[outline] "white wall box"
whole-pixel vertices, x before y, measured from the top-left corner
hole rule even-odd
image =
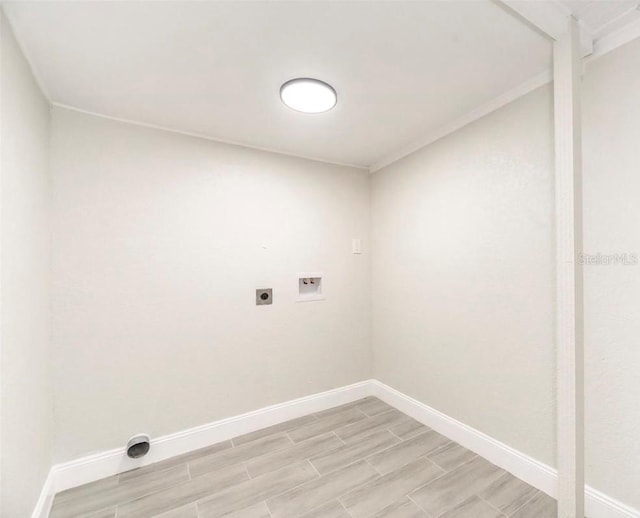
[[[323,275],[319,272],[314,272],[310,273],[298,273],[298,294],[297,301],[300,302],[319,301],[325,299],[323,288]]]

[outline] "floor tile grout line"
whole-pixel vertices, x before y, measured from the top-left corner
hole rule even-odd
[[[266,507],[270,517],[273,517],[273,515],[267,501],[267,499],[264,500],[265,507]]]
[[[248,478],[248,480],[251,480],[255,477],[252,477],[248,470],[246,463],[247,462],[242,462],[242,465],[246,474]]]
[[[193,502],[196,506],[197,511],[199,516],[199,505],[202,501],[207,499],[214,495],[223,493],[231,489],[236,485],[253,480],[258,477],[252,477],[248,471],[245,460],[240,462],[231,464],[220,469],[225,469],[242,464],[243,467],[249,478],[249,479],[240,482],[221,491],[216,492],[198,499]],[[319,476],[313,479],[301,483],[294,486],[278,492],[268,498],[274,498],[314,480],[318,480],[322,476],[318,474]],[[195,477],[198,478],[213,473],[220,470],[216,470],[204,473]],[[302,464],[309,459],[306,459],[294,463],[296,464]],[[267,472],[257,476],[262,476],[271,474],[274,472]],[[283,449],[269,453],[274,453],[285,450]],[[290,465],[286,465],[278,469],[283,469]],[[316,473],[318,473],[313,464],[312,467]],[[268,508],[269,508],[266,499],[264,501]],[[253,458],[259,458],[264,455],[261,455]],[[271,514],[271,510],[269,509],[270,514]]]
[[[329,436],[331,432],[327,432],[326,434],[322,434],[319,436],[313,437],[304,441],[298,443],[294,443],[288,447],[273,451],[247,460],[246,463],[249,463],[257,459],[261,459],[282,453],[286,452],[290,448],[294,448],[298,446],[304,445],[305,442],[320,438],[325,435]],[[295,459],[295,463],[299,462],[301,463],[321,455],[321,453],[317,453],[310,457],[306,457]],[[333,452],[342,446],[342,444],[335,448],[328,449],[326,452]],[[282,468],[277,468],[276,470],[266,471],[257,476],[263,475]]]
[[[284,434],[287,438],[293,447],[296,444],[294,440],[293,440],[289,434],[290,430],[289,431],[285,431]],[[305,441],[300,441],[303,442]]]
[[[267,499],[265,499],[265,501],[273,499],[285,494],[290,491],[292,491],[310,482],[318,480],[318,479],[322,477],[318,477],[301,483],[286,489],[286,490],[277,493],[271,496]],[[272,514],[273,510],[269,512]]]
[[[434,479],[433,479],[429,482],[427,484],[421,485],[408,491],[404,496],[412,501],[413,501],[410,496],[410,494],[419,489],[444,476],[449,472],[445,472],[441,474]],[[436,464],[429,460],[431,459],[426,458],[426,460],[428,460],[437,467],[439,468],[439,466],[435,465]]]
[[[348,445],[342,441],[342,443],[336,447],[334,448],[328,449],[328,450],[316,453],[309,457],[304,458],[304,460],[307,460],[311,462],[319,457],[334,454],[344,446]],[[315,469],[315,464],[314,467]]]
[[[387,430],[393,435],[393,436],[397,438],[402,442],[404,442],[405,439],[402,438],[390,429]]]
[[[514,515],[528,504],[541,492],[540,490],[536,490],[531,497],[524,502],[510,513],[508,516],[512,516]]]
[[[321,474],[313,463],[314,458],[318,457],[318,455],[306,459],[318,473],[322,477],[353,465],[359,462],[363,462],[372,467],[375,472],[381,477],[389,474],[387,473],[381,473],[375,466],[370,463],[368,459],[377,454],[387,450],[389,447],[372,454],[367,457],[361,457],[345,464],[343,464],[325,473]],[[451,473],[428,458],[428,453],[423,454],[395,469],[398,469],[423,458],[428,461],[443,472],[441,476]],[[339,447],[329,451],[336,451],[341,447]],[[396,446],[402,443],[397,443],[391,447]],[[353,447],[357,445],[357,443],[352,443]],[[396,470],[393,470],[388,473],[391,473]]]
[[[503,517],[507,518],[507,514],[494,505],[489,501],[484,498],[479,494],[475,492],[474,496],[475,496],[480,500],[488,505],[493,509],[500,513],[502,517]]]
[[[256,441],[263,440],[270,437],[281,434],[285,434],[289,437],[291,441],[295,443],[290,437],[289,433],[298,429],[301,429],[314,424],[315,423],[305,423],[305,424],[294,426],[273,432],[268,434],[240,444],[234,446],[237,447],[242,446]],[[266,429],[260,429],[253,432],[250,432],[231,439],[232,444],[235,444],[234,441],[239,438],[248,435],[259,432]],[[317,422],[318,418],[314,413],[309,414],[292,419],[295,420],[301,419],[307,417],[312,417]],[[281,424],[287,423],[289,421],[284,421],[286,422],[276,424],[266,428],[278,427]]]
[[[332,432],[334,433],[338,430],[342,429],[355,424],[362,422],[370,418],[366,417],[355,421],[347,425],[339,425],[335,428],[331,428],[327,430],[322,431],[322,432],[302,439],[298,441],[293,440],[294,444],[298,444],[299,443],[317,436]],[[302,430],[307,427],[301,427]],[[312,424],[307,426],[313,426],[313,422]]]
[[[392,472],[386,473],[388,474],[378,476],[377,478],[372,481],[366,482],[359,485],[340,495],[336,499],[345,509],[351,517],[349,511],[344,504],[341,499],[346,496],[350,493],[354,491],[358,490],[363,487],[367,484],[370,484],[375,481]],[[401,498],[407,498],[415,503],[409,496],[412,492],[424,486],[422,485],[412,489]],[[443,473],[443,474],[429,482],[436,480],[442,476],[447,473]],[[385,509],[390,506],[386,506],[385,508],[378,510],[378,512]],[[420,506],[417,506],[427,514]],[[392,505],[396,502],[393,502],[389,505]]]
[[[353,423],[342,426],[335,430],[345,429],[356,425],[361,422],[365,420],[372,420],[377,417],[379,417],[385,414],[392,413],[397,413],[408,418],[410,418],[398,410],[394,408],[392,408],[373,417],[366,414],[360,410],[356,408],[356,410],[360,412],[364,417],[364,419],[358,420]]]
[[[343,502],[338,499],[336,499],[336,500],[340,506],[344,509],[345,513],[350,517],[352,517],[352,515],[349,511],[344,505]]]
[[[316,473],[317,473],[318,477],[318,478],[322,478],[322,476],[318,470],[315,466],[311,461],[310,459],[306,459],[306,463],[307,461]]]
[[[410,493],[418,489],[419,488],[417,488],[412,491],[406,495],[406,498],[410,501],[421,511],[428,517],[426,518],[432,518],[432,517],[431,513],[427,512],[421,505],[412,498],[411,499]],[[420,486],[423,487],[425,486]]]
[[[311,509],[304,511],[302,517],[306,516],[311,513],[315,512],[321,509],[326,506],[328,506],[335,502],[341,507],[345,510],[349,517],[351,517],[350,513],[348,511],[340,501],[336,499],[335,500],[331,499],[330,499],[326,502],[324,502]]]
[[[362,440],[378,432],[388,430],[387,428],[383,428],[377,429],[375,428],[371,430],[366,430],[361,433],[352,436],[347,438],[349,440],[341,439],[347,444],[355,444],[357,440]],[[356,424],[358,423],[353,423]]]
[[[285,450],[290,447],[294,446],[298,443],[293,443],[287,435],[287,439],[291,442],[288,445],[256,455],[246,460],[236,460],[228,464],[209,471],[204,472],[195,476],[195,478],[227,468],[252,460],[271,455]],[[205,457],[215,458],[216,456],[221,455],[230,450],[224,450],[210,455],[193,459],[187,464],[189,465],[195,461],[200,460]],[[286,436],[286,433],[279,432],[278,434],[274,434],[274,436]],[[271,435],[261,439],[271,438]],[[252,443],[246,443],[247,446]]]
[[[246,468],[243,462],[241,461],[229,465],[219,469],[203,473],[187,480],[176,481],[173,485],[163,488],[159,490],[147,493],[141,496],[136,496],[136,498],[119,503],[118,508],[123,505],[131,503],[143,498],[145,498],[177,487],[181,485],[186,484],[194,480],[205,477],[217,472],[234,467],[242,464],[246,472]],[[210,497],[213,493],[183,505],[195,504],[197,514],[199,514],[197,507],[197,502],[206,498]],[[190,476],[190,469],[187,463],[187,468]],[[251,476],[247,473],[250,481]],[[171,510],[176,508],[172,508]]]
[[[339,414],[343,412],[346,412],[350,410],[355,409],[359,406],[358,402],[367,398],[364,398],[348,403],[316,412],[309,415],[313,415],[317,420],[323,418],[319,415],[329,411],[335,411],[335,414],[327,414],[330,416]],[[337,409],[341,407],[345,407],[338,410]]]
[[[286,493],[286,492],[291,491],[303,485],[315,480],[318,480],[322,476],[306,481],[276,493],[272,495],[267,499],[265,498],[264,502],[268,505],[267,500],[274,498]],[[199,502],[201,502],[211,497],[213,495],[207,495],[207,496],[199,499],[194,502],[197,506]],[[225,492],[230,490],[233,486],[218,492],[219,495]],[[301,461],[300,464],[302,464],[306,461]],[[244,481],[239,483],[240,484],[248,481]],[[269,472],[268,472],[264,474],[269,474]],[[250,505],[255,505],[254,503]],[[271,509],[270,512],[271,515]]]
[[[407,415],[408,419],[407,423],[412,421],[417,423],[417,427],[405,433],[405,437],[400,436],[399,434],[390,429],[394,435],[398,436],[402,440],[408,440],[416,436],[428,431],[433,432],[437,432],[433,428]],[[393,426],[394,428],[398,427],[401,423]]]
[[[359,490],[366,485],[370,484],[378,480],[384,476],[379,474],[373,480],[366,482],[364,482],[346,491],[335,498],[345,509],[349,514],[349,511],[344,504],[341,499],[353,492]],[[366,462],[361,459],[348,465],[349,467],[357,462]],[[377,471],[374,467],[374,471],[378,472]]]
[[[335,470],[322,475],[317,478],[304,482],[272,496],[268,499],[272,499],[285,494],[291,491],[293,491],[309,483],[319,480],[328,475],[332,473],[337,470]],[[366,484],[372,481],[368,481],[356,486],[335,497],[335,500],[339,501],[342,505],[342,503],[339,499],[352,491],[361,487]],[[356,461],[342,467],[344,468],[348,467],[358,462],[363,462],[361,459]],[[307,462],[311,463],[307,458]],[[326,501],[323,505],[327,505]],[[312,466],[315,471],[315,468],[312,464]],[[310,512],[314,509],[307,511]]]
[[[425,510],[416,502],[412,499],[410,495],[415,492],[420,490],[420,489],[424,488],[440,479],[450,473],[443,470],[443,473],[431,480],[424,484],[418,486],[414,488],[408,493],[406,494],[406,498],[407,497],[416,503],[425,513],[430,514]],[[438,467],[439,468],[440,467],[436,465],[436,467]]]
[[[368,413],[364,410],[360,409],[360,411],[369,417],[376,417],[376,416],[384,413],[394,408],[389,405],[387,405],[389,408],[375,414],[370,414]]]
[[[363,459],[367,460],[375,455],[381,454],[395,447],[402,445],[407,442],[423,435],[431,433],[427,431],[423,433],[415,436],[410,439],[406,440],[406,441],[399,438],[400,442],[395,443],[381,450],[375,452],[368,456]],[[396,437],[389,429],[383,430],[389,432]],[[423,455],[427,455],[427,453]]]
[[[383,476],[383,472],[382,474],[379,469],[378,469],[372,464],[371,463],[368,458],[366,458],[363,460],[374,469],[378,474],[381,478]]]
[[[176,460],[181,457],[187,457],[192,455],[201,449],[205,450],[218,445],[228,442],[231,446],[230,448],[226,448],[208,454],[204,454],[198,457],[173,464],[163,468],[150,470],[140,475],[135,476],[130,480],[134,480],[139,477],[143,477],[153,473],[173,469],[183,464],[189,465],[192,461],[206,457],[218,455],[233,449],[233,444],[232,439],[221,441],[207,446],[182,454],[143,466],[118,474],[118,485],[125,484],[130,481],[122,481],[122,476],[132,471],[136,471],[139,469],[149,468],[157,464],[163,464],[168,461],[172,460]]]
[[[370,466],[379,474],[378,470],[377,470],[364,458],[359,458],[346,463],[339,466],[335,468],[320,475],[322,477],[326,476],[335,472],[354,465],[361,462],[366,464]],[[317,468],[313,465],[312,458],[306,460],[310,462],[317,472]]]
[[[448,442],[441,446],[437,448],[433,451],[428,454],[431,455],[436,455],[438,454],[447,448],[451,447],[453,445],[457,445],[459,444],[454,441],[450,440]],[[471,450],[469,450],[465,448],[468,452],[469,451],[474,454],[474,458],[477,454]],[[452,471],[458,467],[456,466],[457,467],[450,470],[448,470],[443,467],[446,471]],[[465,463],[461,464],[462,465]]]
[[[376,454],[370,456],[364,459],[367,462],[383,476],[387,475],[387,474],[407,466],[408,465],[419,460],[423,459],[428,461],[443,472],[442,476],[451,472],[449,471],[439,465],[429,458],[429,453],[425,453],[418,456],[401,465],[397,467],[391,471],[386,473],[381,473],[374,465],[369,462],[369,459]]]
[[[273,511],[269,508],[268,501],[266,501],[280,496],[285,494],[290,491],[292,491],[304,485],[313,481],[319,480],[323,476],[319,476],[319,477],[309,480],[306,481],[296,485],[274,494],[264,500],[267,505],[269,509],[270,514],[272,515]],[[305,462],[303,460],[303,462],[301,464]]]
[[[433,516],[429,513],[421,506],[414,500],[412,499],[410,495],[415,492],[435,482],[439,479],[452,472],[445,472],[440,476],[432,480],[426,484],[420,486],[414,489],[408,494],[406,496],[414,502],[422,510],[429,516]],[[465,501],[470,498],[474,496],[478,497],[480,500],[484,501],[488,504],[493,508],[497,510],[494,506],[485,501],[480,495],[476,493],[472,493]],[[434,518],[439,518],[454,508],[454,507],[444,511]],[[507,518],[510,518],[506,514],[498,510],[501,514]],[[523,506],[520,506],[514,513],[518,510],[522,508],[522,507],[527,504],[523,504]],[[526,503],[530,502],[533,497],[527,500]],[[468,462],[464,464],[462,465],[468,464]],[[507,472],[505,470],[501,470]],[[536,495],[538,491],[537,490]],[[503,468],[498,468],[501,469]],[[497,477],[500,478],[502,477]]]
[[[452,473],[475,460],[475,459],[479,457],[486,461],[487,460],[483,457],[477,454],[471,450],[468,451],[470,451],[474,454],[472,458],[468,460],[457,466],[451,470],[447,470],[438,465],[436,462],[430,459],[434,464],[442,469],[447,473]],[[508,472],[498,466],[495,466],[499,469],[506,473]],[[453,442],[455,441],[450,441]]]
[[[452,469],[448,469],[442,466],[432,459],[431,459],[428,454],[427,456],[434,464],[447,473],[447,474],[452,473],[459,468],[467,464],[471,461],[468,461],[464,462],[463,464],[457,465]],[[470,459],[473,460],[477,455]]]
[[[339,437],[335,431],[336,430],[332,430],[331,433],[344,445],[348,444],[343,440],[343,439]]]
[[[342,443],[342,445],[327,451],[316,454],[307,459],[311,461],[316,458],[320,456],[325,456],[331,453],[335,453],[344,446],[349,446],[354,447],[358,445],[358,442],[347,443],[343,441],[340,437],[334,434]],[[380,450],[377,450],[366,457],[362,457],[356,460],[351,462],[350,464],[359,460],[366,460],[370,457],[377,454],[387,450],[392,447],[401,444],[402,440],[401,442],[397,443],[387,446]],[[389,431],[387,430],[381,430],[378,432]],[[371,437],[369,435],[364,437]]]
[[[159,469],[154,469],[144,473],[135,476],[127,480],[118,483],[118,486],[122,485],[126,485],[130,483],[134,484],[138,481],[143,480],[144,482],[144,478],[152,475],[170,471],[175,470],[180,467],[184,465],[188,465],[190,463],[186,462],[178,462],[172,465],[166,466]],[[136,469],[141,469],[154,464],[150,464]],[[129,472],[125,472],[119,475],[121,476]]]

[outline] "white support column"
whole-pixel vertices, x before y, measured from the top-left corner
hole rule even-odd
[[[580,101],[581,91],[580,85],[582,69],[580,46],[580,31],[577,20],[570,17],[568,31],[554,42],[555,165],[556,235],[556,336],[557,358],[557,420],[558,518],[584,518],[584,373],[583,350],[583,288],[582,267],[577,258],[582,251],[581,113]]]

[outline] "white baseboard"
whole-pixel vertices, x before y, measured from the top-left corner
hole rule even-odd
[[[529,456],[408,396],[376,380],[372,380],[372,394],[385,402],[458,443],[482,456],[494,464],[508,471],[522,480],[555,498],[557,486],[557,470]],[[585,492],[586,515],[590,518],[640,518],[640,511],[631,508],[587,485]]]
[[[33,512],[32,514],[32,518],[47,518],[49,515],[54,496],[55,496],[54,475],[53,469],[51,469],[46,479]]]
[[[31,518],[47,518],[54,494],[61,491],[185,453],[237,436],[372,395],[376,396],[387,403],[476,453],[551,496],[555,496],[557,483],[556,470],[503,443],[420,402],[376,380],[368,380],[362,382],[293,400],[154,439],[149,454],[142,459],[132,460],[127,457],[123,447],[53,466]],[[588,486],[586,490],[586,510],[588,518],[640,518],[640,512],[625,505]]]
[[[589,518],[640,518],[640,511],[630,507],[589,486],[586,486],[585,493],[585,499],[586,513]]]
[[[555,498],[557,475],[554,469],[522,453],[479,431],[456,420],[376,380],[372,380],[373,395],[445,436],[480,455],[494,464],[508,471],[524,481]]]

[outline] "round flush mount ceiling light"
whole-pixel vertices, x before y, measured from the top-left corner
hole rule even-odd
[[[280,96],[284,104],[296,111],[313,114],[325,112],[330,110],[337,104],[337,95],[335,89],[325,82],[316,79],[308,78],[298,78],[285,82],[280,89]]]

